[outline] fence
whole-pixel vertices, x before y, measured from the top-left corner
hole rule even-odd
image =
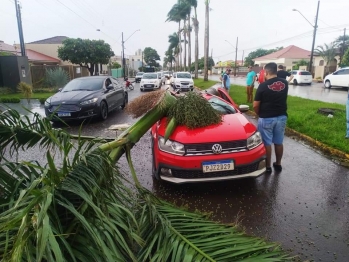
[[[78,66],[70,65],[59,66],[55,65],[32,65],[31,64],[30,69],[32,80],[33,87],[34,89],[46,87],[45,82],[46,69],[55,69],[60,67],[68,73],[70,80],[76,78],[90,75],[88,70],[87,68]]]
[[[116,78],[120,78],[123,77],[123,69],[121,68],[117,68],[119,69],[111,69],[111,75]]]

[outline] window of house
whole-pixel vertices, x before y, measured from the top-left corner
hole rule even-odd
[[[324,66],[324,60],[320,60],[319,65],[320,66]]]

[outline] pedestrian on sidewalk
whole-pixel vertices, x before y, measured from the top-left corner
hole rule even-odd
[[[255,113],[259,116],[258,123],[258,130],[260,133],[266,149],[266,173],[272,173],[271,165],[272,143],[274,145],[276,160],[273,164],[274,170],[280,172],[282,169],[281,161],[283,154],[283,143],[284,135],[287,119],[287,106],[288,82],[284,79],[277,77],[277,63],[269,63],[265,65],[265,82],[259,85],[258,89],[257,89],[253,105]]]
[[[247,85],[246,89],[247,97],[247,101],[248,103],[252,103],[253,101],[253,93],[254,85],[256,77],[256,73],[252,70],[252,66],[249,66],[248,69],[249,71],[246,78],[246,85]]]
[[[223,74],[222,79],[222,86],[228,93],[229,95],[230,84],[231,86],[230,82],[230,78],[229,74],[231,73],[231,69],[229,68],[227,68],[225,73]]]
[[[265,71],[264,66],[261,71],[260,71],[258,75],[257,82],[260,84],[264,82],[265,82]]]
[[[281,78],[286,80],[288,76],[289,77],[290,77],[288,81],[289,84],[292,80],[294,76],[289,73],[290,72],[285,71],[283,65],[278,65],[277,77]]]

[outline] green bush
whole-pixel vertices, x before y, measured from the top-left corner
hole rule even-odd
[[[54,69],[47,69],[46,71],[45,82],[48,87],[55,88],[61,88],[65,86],[69,81],[69,76],[67,72],[61,68],[58,68]]]
[[[58,88],[40,88],[36,89],[33,89],[33,93],[53,93],[58,92]]]
[[[32,86],[24,82],[20,82],[17,87],[17,88],[23,95],[26,100],[27,98],[28,104],[30,101],[30,99],[32,95],[33,91],[33,90]]]
[[[44,104],[47,99],[48,98],[41,98],[39,99],[40,103],[40,104]]]
[[[20,103],[20,99],[18,98],[0,98],[0,102],[3,103]]]
[[[15,90],[11,89],[13,88],[5,87],[0,87],[0,95],[3,95],[15,93]]]

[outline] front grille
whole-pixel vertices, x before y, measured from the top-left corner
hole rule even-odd
[[[153,84],[146,84],[145,83],[144,88],[154,88],[155,85]]]
[[[80,107],[76,105],[64,104],[61,105],[53,106],[50,108],[50,112],[57,111],[71,112],[75,112],[80,111]]]
[[[234,170],[222,171],[206,173],[203,173],[202,170],[183,170],[171,169],[171,170],[173,177],[181,178],[185,179],[206,178],[223,177],[230,176],[247,174],[258,170],[258,168],[259,162],[248,165],[234,167],[236,168]]]
[[[189,85],[189,82],[181,82],[182,85]]]
[[[212,149],[213,145],[218,144],[222,145],[222,153],[234,151],[242,151],[247,150],[247,140],[236,140],[234,141],[220,142],[214,143],[194,144],[185,144],[185,148],[186,152],[187,155],[194,154],[213,154]]]

